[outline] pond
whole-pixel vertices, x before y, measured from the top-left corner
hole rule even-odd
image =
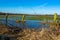
[[[21,23],[16,23],[16,19],[8,19],[7,25],[13,27],[23,27],[32,29],[33,28],[40,28],[44,25],[41,23],[43,21],[37,20],[25,20],[25,22],[23,23],[19,22]],[[4,19],[0,19],[0,20],[2,24],[6,24],[6,19],[2,18]],[[45,25],[44,26],[44,27],[48,27],[48,24],[47,24]]]

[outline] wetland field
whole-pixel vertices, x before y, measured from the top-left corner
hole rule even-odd
[[[6,15],[0,15],[0,40],[60,40],[60,22],[57,22],[55,23],[55,22],[53,22],[53,18],[54,16],[53,15],[25,15],[25,17],[24,17],[24,22],[21,21],[22,20],[22,15],[17,15],[15,14],[15,15],[8,15],[8,17],[6,17]],[[59,15],[57,16],[57,20],[59,21],[60,20],[60,16]],[[16,23],[16,20],[20,20],[19,23]],[[21,21],[21,22],[20,22]],[[44,22],[45,22],[45,23]],[[50,22],[50,23],[49,23]]]

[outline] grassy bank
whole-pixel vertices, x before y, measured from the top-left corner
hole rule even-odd
[[[25,20],[53,20],[53,16],[47,15],[49,16],[39,15],[41,16],[31,15],[25,15]],[[8,15],[8,18],[18,19],[22,19],[22,15]],[[0,15],[0,18],[6,18],[6,16],[4,15]],[[60,20],[60,17],[57,17],[57,20]]]

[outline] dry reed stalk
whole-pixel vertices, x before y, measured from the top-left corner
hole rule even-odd
[[[25,28],[24,33],[25,31],[24,35],[26,36],[20,37],[19,36],[18,40],[60,40],[60,35],[59,37],[60,33],[57,37],[56,34],[54,34],[53,30],[50,30],[50,31],[46,29],[42,28],[42,30],[41,31],[37,31],[27,30]]]

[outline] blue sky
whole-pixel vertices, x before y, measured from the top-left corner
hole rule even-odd
[[[12,13],[16,13],[27,14],[54,14],[55,12],[59,14],[60,14],[60,0],[0,0],[0,12]]]

